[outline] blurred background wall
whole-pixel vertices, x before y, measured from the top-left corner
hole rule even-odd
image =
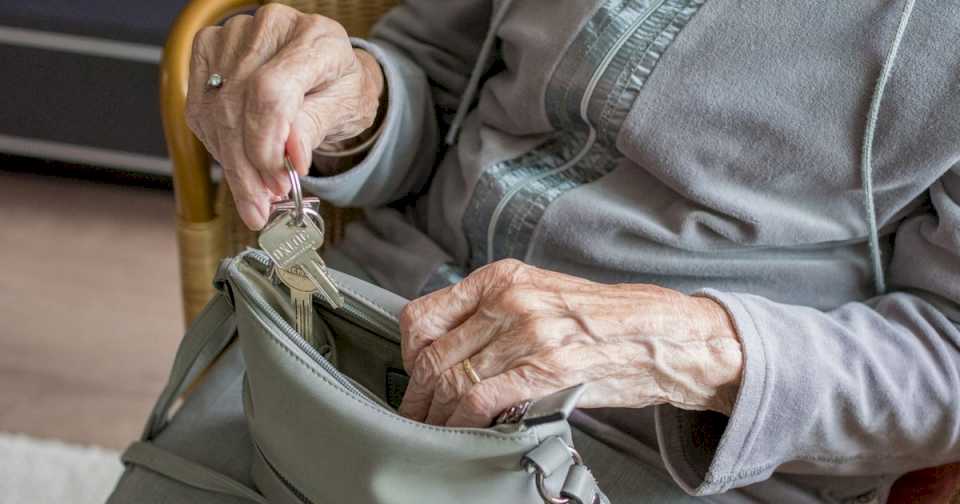
[[[96,0],[2,0],[0,4],[0,94],[4,103],[0,109],[0,152],[157,174],[169,174],[159,117],[157,93],[157,68],[166,34],[173,19],[187,1],[183,0],[142,0],[120,1]]]
[[[182,330],[170,172],[159,119],[157,67],[167,30],[186,0],[0,0],[0,315],[0,503],[100,502],[121,468],[115,454],[141,431],[143,419],[162,386]],[[70,482],[88,482],[84,488]]]

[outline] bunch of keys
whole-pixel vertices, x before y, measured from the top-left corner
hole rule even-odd
[[[315,198],[304,199],[298,177],[289,160],[285,158],[284,162],[290,178],[293,200],[275,203],[270,221],[261,232],[258,239],[259,246],[273,261],[276,275],[289,289],[295,312],[295,324],[298,332],[313,345],[313,295],[317,292],[332,308],[339,309],[344,305],[344,300],[336,285],[327,273],[326,266],[317,251],[324,241],[323,222],[318,212],[319,201]]]

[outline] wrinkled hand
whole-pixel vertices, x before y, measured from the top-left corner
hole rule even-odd
[[[224,168],[225,177],[232,190],[240,216],[250,228],[259,229],[264,225],[271,200],[285,196],[289,190],[289,181],[282,162],[285,148],[299,174],[306,175],[314,148],[355,137],[374,123],[383,86],[382,71],[373,57],[361,50],[354,50],[343,27],[329,18],[306,14],[279,4],[269,4],[257,10],[255,16],[239,15],[231,18],[221,27],[209,27],[200,31],[194,41],[187,101],[187,122],[192,130]],[[224,83],[220,89],[207,89],[206,82],[212,73],[223,75]]]
[[[532,267],[512,259],[482,267],[458,284],[410,302],[401,314],[402,349],[405,368],[412,377],[399,411],[409,418],[437,425],[487,427],[501,411],[525,399],[536,399],[580,383],[589,383],[579,407],[642,407],[665,402],[686,409],[709,409],[729,414],[739,386],[742,363],[741,346],[726,311],[715,301],[645,284],[606,285]],[[474,386],[460,364],[467,357],[482,381]]]

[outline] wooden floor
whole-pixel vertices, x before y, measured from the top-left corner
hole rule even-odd
[[[120,449],[139,434],[147,412],[162,385],[182,330],[175,249],[173,198],[168,190],[23,173],[0,171],[0,414],[0,430]]]

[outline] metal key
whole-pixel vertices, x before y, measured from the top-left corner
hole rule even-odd
[[[312,218],[301,214],[302,218],[298,220],[296,213],[289,211],[278,217],[264,228],[258,239],[260,247],[269,255],[279,269],[286,270],[296,266],[312,281],[320,294],[329,305],[335,308],[341,308],[344,304],[344,300],[336,285],[327,274],[324,262],[317,253],[317,249],[322,245],[324,236]]]
[[[314,315],[313,310],[313,296],[318,290],[317,286],[305,275],[299,266],[295,266],[289,269],[274,268],[274,273],[280,282],[288,287],[292,304],[294,309],[295,328],[312,347],[318,348],[319,343],[316,339],[313,330]],[[322,218],[319,213],[320,199],[312,197],[305,197],[303,201],[305,216],[315,220],[318,227],[322,229]],[[271,213],[268,223],[285,213],[295,210],[295,202],[289,199],[272,204]]]
[[[313,296],[318,290],[312,281],[304,274],[298,265],[290,269],[275,268],[275,272],[279,280],[289,288],[291,300],[294,308],[295,320],[295,328],[308,343],[315,348],[318,346],[313,329],[314,314],[313,309]]]

